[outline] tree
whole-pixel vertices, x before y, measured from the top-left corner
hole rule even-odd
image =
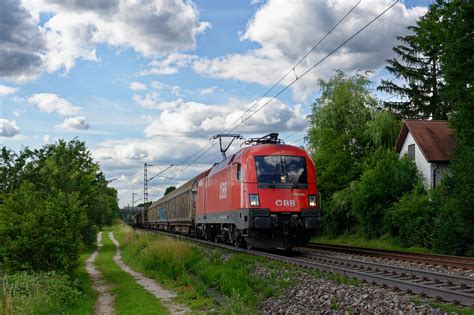
[[[399,159],[398,155],[393,150],[379,149],[371,158],[368,162],[368,166],[361,176],[360,180],[353,184],[352,203],[352,209],[358,220],[361,229],[364,235],[370,238],[377,237],[381,235],[383,231],[383,224],[387,209],[404,194],[411,191],[415,185],[419,180],[415,164],[406,157]]]
[[[403,83],[398,84],[392,80],[382,80],[380,85],[377,89],[400,97],[401,101],[386,101],[384,105],[401,118],[432,119],[446,119],[451,111],[451,103],[442,99],[443,83],[439,52],[440,34],[437,27],[439,15],[431,9],[427,14],[418,20],[415,26],[408,26],[412,34],[397,37],[401,44],[393,48],[394,52],[398,55],[400,60],[396,58],[388,59],[386,69],[398,79],[402,79]]]
[[[348,77],[342,71],[337,71],[333,77],[328,81],[321,80],[322,95],[315,102],[312,106],[312,113],[310,117],[310,128],[308,132],[309,144],[312,151],[312,156],[317,169],[319,189],[328,199],[336,192],[346,188],[350,182],[358,178],[362,171],[363,162],[368,153],[366,149],[368,141],[365,131],[367,122],[371,119],[371,109],[375,107],[376,101],[368,89],[370,83],[365,75],[358,74]]]
[[[164,194],[165,196],[171,192],[177,189],[176,188],[175,186],[170,186],[168,187],[167,187]]]
[[[455,1],[449,2],[439,1],[429,9],[440,17],[436,30],[442,35],[443,40],[440,48],[443,74],[445,80],[444,97],[454,104],[454,110],[450,122],[455,129],[458,143],[451,166],[452,175],[447,182],[448,198],[443,210],[445,220],[439,220],[438,225],[443,232],[452,230],[452,234],[439,232],[434,245],[446,253],[468,253],[474,255],[474,132],[474,73],[471,69],[474,69],[474,3],[470,1]]]
[[[47,145],[37,150],[24,149],[19,154],[2,147],[0,159],[0,176],[2,183],[0,194],[0,259],[9,270],[46,270],[71,271],[75,266],[82,244],[90,245],[95,241],[97,228],[111,223],[118,214],[117,195],[116,190],[107,186],[107,182],[97,163],[94,162],[84,142],[76,140],[68,141],[60,140],[56,143]]]
[[[4,204],[0,206],[0,238],[3,242],[0,246],[0,256],[3,262],[3,267],[6,272],[27,271],[55,271],[71,273],[77,265],[80,251],[82,246],[81,238],[81,232],[87,224],[87,210],[81,206],[76,193],[65,193],[59,191],[46,195],[36,190],[32,183],[22,183],[17,190],[7,197]]]

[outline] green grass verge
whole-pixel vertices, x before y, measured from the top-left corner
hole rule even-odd
[[[434,252],[426,248],[420,247],[409,247],[409,248],[401,246],[397,240],[393,238],[387,236],[383,236],[378,239],[367,239],[363,237],[356,235],[350,234],[346,234],[334,238],[323,235],[324,236],[316,237],[312,238],[311,243],[318,243],[334,245],[340,245],[353,246],[365,248],[388,250],[392,250],[409,252],[418,253],[432,253]]]
[[[107,229],[103,234],[103,246],[96,260],[95,264],[102,274],[105,280],[111,287],[111,292],[115,298],[114,307],[116,314],[170,314],[167,310],[152,294],[148,292],[136,282],[134,278],[123,271],[117,266],[113,260],[115,252],[115,246],[109,238]]]
[[[426,304],[426,303],[433,307],[438,309],[446,314],[453,314],[468,315],[472,315],[474,314],[474,310],[472,308],[468,307],[464,307],[456,305],[437,302],[423,301],[417,298],[411,299],[411,301],[416,304]]]
[[[92,281],[86,270],[86,262],[90,255],[95,251],[95,247],[89,247],[80,257],[79,261],[79,265],[75,271],[74,276],[75,280],[79,287],[82,293],[79,303],[69,306],[66,313],[73,315],[94,314],[94,310],[95,304],[97,297],[97,292],[93,289],[92,285]]]
[[[94,250],[91,248],[83,253],[80,258],[78,266],[73,275],[65,275],[52,272],[48,273],[30,273],[22,272],[14,274],[5,274],[3,280],[0,295],[0,314],[93,314],[96,294],[92,287],[91,281],[85,270],[85,262],[87,258]]]
[[[245,254],[238,254],[175,239],[171,237],[133,230],[125,225],[114,226],[114,234],[121,244],[124,261],[136,270],[178,292],[180,301],[195,311],[221,313],[247,314],[257,312],[262,302],[269,297],[278,295],[291,285],[295,285],[295,273],[301,269],[295,266]],[[224,296],[224,302],[216,303],[208,289],[211,288]],[[359,282],[343,277],[330,275],[334,281],[355,284]],[[317,277],[323,276],[321,272],[305,270]],[[222,296],[218,296],[217,300],[222,300]]]

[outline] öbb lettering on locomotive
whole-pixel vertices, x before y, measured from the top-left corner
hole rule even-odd
[[[206,239],[231,243],[236,245],[263,248],[290,248],[307,243],[313,235],[319,234],[321,230],[320,210],[317,203],[317,191],[315,167],[310,157],[304,149],[294,146],[284,144],[273,135],[269,141],[257,141],[226,158],[157,201],[136,216],[136,225],[148,228],[159,229],[177,233],[182,233]]]

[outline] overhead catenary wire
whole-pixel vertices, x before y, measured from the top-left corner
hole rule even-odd
[[[397,4],[400,2],[397,0],[390,5],[361,28],[349,37],[318,61],[312,65],[306,70],[298,77],[284,87],[278,92],[259,107],[248,116],[244,118],[243,116],[239,117],[239,123],[234,127],[230,129],[226,129],[226,132],[231,132],[235,130],[246,122],[261,110],[269,104],[292,86],[300,79],[305,76],[311,71],[326,60],[336,52],[342,47],[353,39],[376,21]],[[198,153],[191,156],[186,159],[185,162],[177,164],[175,166],[183,164],[189,160],[192,160],[185,165],[183,169],[168,181],[172,180],[184,172],[189,166],[193,164],[202,156],[212,148],[218,141],[213,141],[205,147],[197,152]],[[280,81],[268,91],[270,91],[277,85],[282,81]],[[269,92],[262,98],[263,100]],[[293,67],[290,71],[292,71]]]
[[[337,27],[340,23],[344,21],[349,14],[353,12],[357,6],[361,3],[362,0],[359,0],[345,15],[338,20],[336,24],[335,24],[327,31],[325,35],[321,38],[312,46],[310,50],[309,50],[287,71],[285,75],[281,78],[272,86],[260,97],[259,101],[262,100],[292,72],[295,73],[295,77],[298,79],[295,69],[300,63],[324,41]],[[228,132],[230,127],[241,120],[242,120],[245,115],[249,112],[252,107],[256,106],[257,102],[249,105],[245,112],[230,125],[224,132]]]
[[[300,76],[300,77],[296,79],[291,82],[277,93],[276,95],[271,98],[256,110],[250,115],[241,121],[237,126],[229,131],[233,131],[243,124],[247,121],[262,109],[267,106],[270,102],[274,100],[294,84],[300,78],[303,77],[316,67],[323,62],[337,51],[343,46],[363,31],[382,16],[387,12],[400,1],[397,0],[375,17],[368,23],[344,41],[330,52],[324,57],[310,67],[304,72]]]
[[[260,100],[264,100],[267,95],[285,79],[290,73],[294,72],[296,67],[328,37],[356,8],[360,4],[362,0],[360,0],[346,12],[325,34],[325,35],[316,42],[291,68],[287,71],[285,75],[281,78],[274,84],[260,97],[259,101],[254,103],[250,104],[246,110],[241,116],[231,123],[229,127],[224,130],[224,132],[229,132],[231,127],[231,130],[236,130],[232,126],[242,120],[244,120],[245,115],[255,106],[256,106]],[[189,161],[190,161],[187,165],[186,164],[180,173],[184,172],[184,171],[198,159],[210,150],[218,141],[212,141],[210,143],[193,155],[190,156],[184,160],[180,163],[175,164],[175,166],[182,165]],[[177,175],[171,179],[173,179],[179,175]],[[239,127],[241,124],[238,124]],[[301,78],[302,76],[298,77]]]

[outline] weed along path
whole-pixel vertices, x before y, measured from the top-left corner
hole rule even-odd
[[[114,314],[113,304],[114,302],[114,297],[110,293],[110,288],[107,284],[103,279],[101,272],[95,268],[94,263],[97,257],[102,246],[102,232],[99,232],[97,236],[97,248],[91,256],[87,259],[86,264],[86,271],[90,276],[93,282],[93,287],[99,294],[96,304],[95,309],[95,314],[106,315],[110,314]]]
[[[163,303],[164,306],[168,309],[171,314],[186,314],[191,312],[191,310],[185,306],[184,306],[173,301],[176,296],[175,293],[165,289],[153,280],[144,276],[144,275],[138,272],[134,271],[127,265],[123,262],[121,254],[120,245],[118,241],[114,238],[113,232],[109,232],[109,237],[112,241],[116,248],[116,252],[113,258],[114,262],[125,272],[133,277],[137,283],[143,287],[144,289],[152,294]]]

